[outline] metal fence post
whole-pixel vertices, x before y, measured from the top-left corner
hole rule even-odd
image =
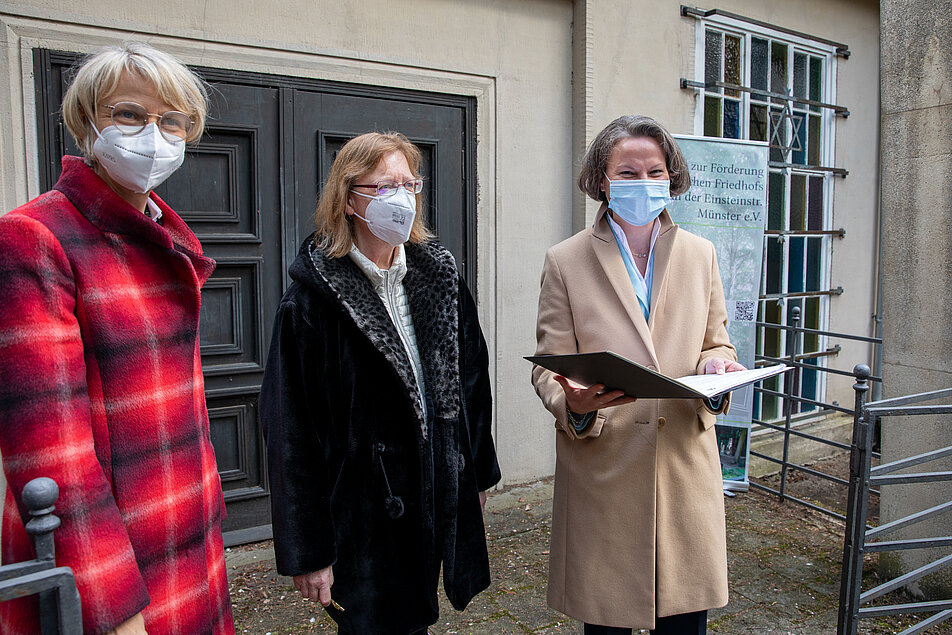
[[[854,386],[854,420],[851,449],[849,487],[844,541],[843,558],[837,628],[837,635],[856,635],[857,631],[868,504],[871,441],[869,416],[865,409],[866,394],[869,389],[868,380],[871,371],[867,365],[861,364],[854,367],[854,376],[857,380]]]
[[[785,420],[779,493],[781,500],[785,499],[786,493],[786,483],[788,467],[790,433],[794,401],[792,397],[797,390],[799,382],[799,369],[795,364],[799,355],[802,335],[799,328],[800,316],[800,309],[797,305],[791,308],[792,329],[790,333],[792,340],[790,359],[793,370],[790,377],[784,377],[785,386],[784,409]]]
[[[0,565],[0,602],[14,600],[37,594],[39,608],[40,634],[45,635],[81,635],[83,628],[82,623],[81,602],[70,567],[56,567],[53,533],[61,524],[60,519],[53,515],[54,506],[59,494],[58,485],[51,479],[42,477],[30,481],[23,487],[22,500],[31,517],[24,527],[32,541],[36,557],[30,560]]]
[[[28,508],[31,518],[25,525],[26,532],[32,537],[37,560],[49,562],[51,567],[55,561],[55,549],[53,533],[61,524],[60,519],[53,514],[55,503],[59,495],[58,485],[53,479],[42,477],[30,481],[24,488],[22,494],[24,505]],[[46,590],[38,593],[40,624],[42,633],[59,633],[59,628],[57,594],[56,590]]]

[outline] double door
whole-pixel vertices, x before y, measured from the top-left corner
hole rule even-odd
[[[211,85],[211,107],[204,137],[188,151],[185,164],[155,191],[186,221],[202,243],[204,252],[219,264],[202,291],[200,343],[212,437],[229,515],[223,527],[228,545],[270,537],[270,506],[264,446],[258,419],[258,398],[275,309],[288,283],[287,270],[302,241],[313,231],[312,214],[336,153],[347,140],[363,132],[396,130],[406,135],[421,149],[426,219],[440,240],[455,256],[461,273],[473,287],[475,268],[471,262],[475,189],[472,177],[474,149],[474,102],[463,97],[306,80],[298,78],[203,68],[197,70]],[[59,108],[76,54],[36,49],[34,53],[36,76],[42,189],[49,189],[58,178],[62,154],[80,154],[63,126]]]

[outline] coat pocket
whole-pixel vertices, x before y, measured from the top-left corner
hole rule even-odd
[[[703,406],[702,406],[697,409],[697,414],[700,428],[703,432],[709,429],[716,423],[716,416]]]

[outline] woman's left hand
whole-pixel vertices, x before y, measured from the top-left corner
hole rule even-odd
[[[294,576],[293,581],[294,585],[304,598],[313,601],[319,602],[325,607],[331,604],[331,588],[334,583],[334,578],[332,566],[317,571],[306,574]]]
[[[705,369],[705,374],[723,374],[726,372],[733,372],[747,370],[744,366],[738,362],[722,358],[713,358],[707,361]]]

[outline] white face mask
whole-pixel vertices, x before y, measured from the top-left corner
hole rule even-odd
[[[409,239],[415,217],[416,197],[401,186],[393,195],[384,198],[366,195],[352,190],[353,194],[372,199],[368,205],[362,217],[354,212],[354,216],[364,221],[373,235],[392,246],[402,244]]]
[[[116,183],[137,193],[147,193],[167,179],[184,161],[185,141],[168,141],[161,133],[155,123],[150,123],[141,131],[134,135],[123,135],[116,126],[112,125],[99,132],[94,126],[97,136],[93,149],[94,154],[107,173]]]

